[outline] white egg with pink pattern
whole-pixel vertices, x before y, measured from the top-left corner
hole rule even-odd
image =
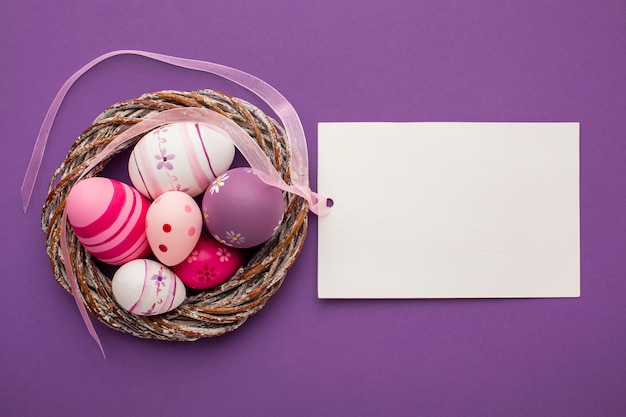
[[[211,182],[218,176],[230,168],[235,155],[235,147],[229,137],[203,124],[183,122],[166,125],[154,130],[142,137],[135,146],[130,156],[128,167],[130,179],[135,188],[142,194],[151,199],[155,199],[165,191],[182,191],[194,197],[204,192]]]
[[[149,259],[136,259],[121,266],[114,275],[112,281],[112,290],[114,298],[121,307],[134,314],[148,316],[166,313],[180,306],[186,297],[186,289],[182,281],[171,270],[157,262]]]

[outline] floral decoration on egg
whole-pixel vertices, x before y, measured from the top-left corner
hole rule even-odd
[[[234,168],[224,173],[214,180],[205,193],[202,202],[202,211],[207,229],[217,240],[231,247],[248,248],[258,245],[266,241],[274,234],[284,215],[285,205],[281,190],[265,183],[249,168]]]
[[[215,178],[231,167],[235,154],[235,148],[230,138],[203,124],[184,122],[180,122],[161,127],[145,135],[135,146],[129,159],[129,176],[136,189],[148,198],[154,199],[166,191],[182,191],[194,197],[202,193]]]
[[[134,314],[148,316],[162,314],[178,307],[186,298],[186,289],[182,281],[171,270],[157,262],[149,259],[137,259],[122,265],[115,273],[112,280],[112,290],[114,298],[122,308]]]
[[[172,267],[173,271],[182,281],[187,287],[201,290],[211,288],[221,284],[233,276],[243,264],[244,260],[244,256],[240,249],[226,246],[207,236],[202,236],[193,250],[186,260],[179,264]]]

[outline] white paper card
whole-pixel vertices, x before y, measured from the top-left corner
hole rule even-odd
[[[318,251],[318,298],[498,298],[521,297],[578,297],[580,293],[579,170],[579,123],[320,123],[318,127],[318,190],[335,201],[330,215],[319,218]]]

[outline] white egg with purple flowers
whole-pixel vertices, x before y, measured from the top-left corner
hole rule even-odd
[[[136,259],[121,266],[114,275],[112,281],[112,290],[114,298],[122,308],[134,314],[148,316],[162,314],[172,310],[181,305],[186,296],[186,289],[182,281],[170,269],[155,261],[148,259]]]
[[[230,138],[224,134],[203,124],[187,122],[179,122],[160,127],[143,136],[135,146],[130,156],[128,168],[131,181],[134,187],[142,194],[153,200],[163,193],[169,191],[182,191],[193,197],[202,193],[215,178],[230,168],[235,155],[235,148]]]

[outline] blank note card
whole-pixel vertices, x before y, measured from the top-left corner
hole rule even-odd
[[[318,190],[335,201],[331,214],[319,219],[318,252],[318,297],[323,298],[447,298],[578,297],[580,293],[579,168],[579,123],[320,123],[318,145]]]

